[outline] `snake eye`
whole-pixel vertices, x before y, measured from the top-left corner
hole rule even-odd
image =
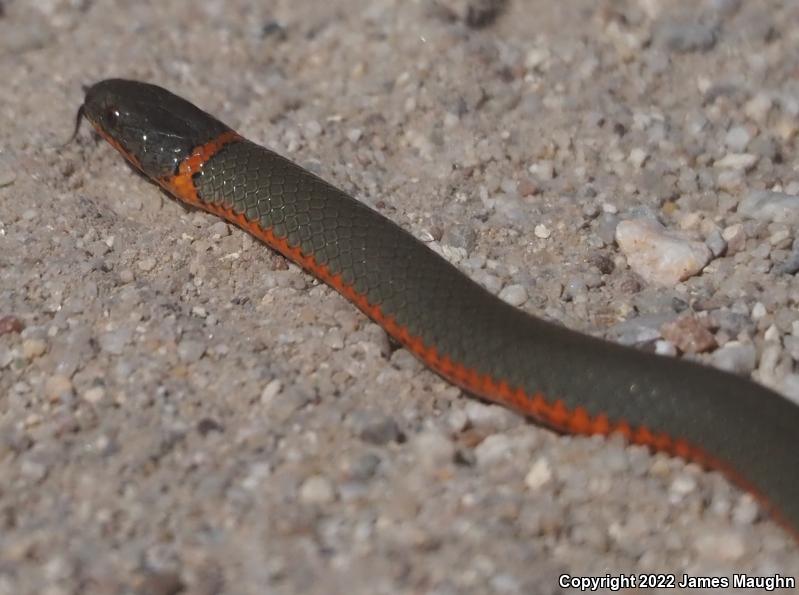
[[[120,113],[118,109],[114,106],[110,106],[105,113],[105,123],[110,127],[114,127],[118,124]]]

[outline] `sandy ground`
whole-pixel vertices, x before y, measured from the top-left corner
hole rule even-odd
[[[799,108],[799,4],[793,1],[512,0],[491,15],[492,2],[379,0],[180,0],[132,2],[105,0],[10,1],[0,7],[0,316],[8,316],[0,347],[0,594],[225,593],[558,593],[558,577],[653,572],[729,577],[735,572],[799,577],[799,553],[794,542],[721,476],[611,440],[559,437],[503,410],[468,398],[416,362],[343,299],[244,234],[206,215],[187,211],[127,168],[119,157],[86,129],[66,148],[83,86],[114,75],[157,82],[189,98],[251,138],[289,156],[392,217],[494,291],[504,290],[525,309],[581,330],[636,341],[687,310],[707,322],[718,346],[737,338],[755,347],[742,370],[796,397],[798,278],[777,266],[789,258],[796,227],[788,217],[772,222],[743,217],[735,208],[751,191],[775,188],[798,194],[795,133]],[[713,244],[731,226],[722,250],[702,274],[663,290],[634,275],[612,238],[616,222],[644,214]],[[726,155],[754,154],[756,163],[725,173],[713,165]]]

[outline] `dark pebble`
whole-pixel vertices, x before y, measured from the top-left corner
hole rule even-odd
[[[185,587],[180,577],[177,573],[165,571],[167,572],[153,572],[146,575],[141,582],[137,591],[141,595],[176,595],[184,591]]]
[[[198,422],[197,427],[197,431],[203,436],[205,436],[212,432],[217,432],[221,433],[224,431],[224,427],[216,421],[210,418],[204,418]]]

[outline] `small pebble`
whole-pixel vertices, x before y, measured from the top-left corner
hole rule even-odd
[[[677,347],[681,351],[685,353],[701,353],[709,350],[716,346],[716,340],[712,333],[693,316],[681,316],[676,320],[665,323],[661,328],[662,336]]]
[[[730,149],[736,153],[741,153],[744,151],[751,140],[751,135],[746,127],[742,126],[735,126],[730,128],[725,136],[725,143]]]
[[[697,486],[696,479],[689,475],[683,473],[676,476],[672,481],[669,487],[669,491],[680,498],[692,493],[696,490]]]
[[[776,247],[780,246],[784,247],[789,243],[785,242],[792,237],[791,233],[786,229],[782,229],[773,233],[769,238],[769,243]]]
[[[786,259],[779,263],[779,265],[775,268],[775,272],[786,275],[793,275],[799,272],[799,238],[794,238],[791,251]]]
[[[119,271],[118,276],[119,281],[123,284],[127,284],[133,282],[135,278],[134,273],[132,269],[126,267]]]
[[[345,343],[344,340],[344,336],[340,329],[336,327],[332,327],[325,335],[323,341],[326,346],[333,350],[339,350],[343,348]]]
[[[48,378],[44,386],[45,395],[49,400],[54,401],[71,394],[72,388],[72,382],[68,377],[57,374]]]
[[[460,409],[453,409],[447,414],[445,422],[448,429],[454,434],[460,433],[466,429],[469,423],[469,419],[466,413]]]
[[[393,417],[379,413],[363,412],[358,412],[358,414],[352,416],[353,429],[357,436],[366,442],[378,445],[383,445],[400,440],[402,434],[396,421]]]
[[[455,447],[449,438],[442,433],[432,430],[427,430],[413,437],[411,445],[413,450],[421,465],[429,469],[433,469],[452,462],[455,452]]]
[[[524,286],[517,284],[505,286],[500,292],[499,297],[510,305],[518,307],[524,304],[528,298],[527,292]]]
[[[696,539],[695,544],[696,549],[700,556],[725,562],[736,562],[743,556],[746,551],[746,545],[742,536],[738,531],[730,530],[722,530],[718,532],[701,533]]]
[[[714,25],[696,22],[684,21],[665,21],[657,24],[654,32],[654,36],[657,42],[674,52],[707,52],[715,46],[718,36],[718,31]]]
[[[715,185],[719,190],[723,190],[729,192],[736,192],[744,186],[744,174],[743,170],[731,169],[720,171]]]
[[[787,398],[799,405],[799,374],[795,373],[789,373],[783,377],[780,390]]]
[[[313,139],[318,137],[323,131],[322,126],[315,120],[311,120],[305,123],[305,137],[309,139]]]
[[[43,480],[47,476],[48,470],[47,466],[40,462],[25,458],[20,464],[20,473],[30,480],[37,483]]]
[[[586,282],[583,279],[574,277],[569,279],[564,287],[564,297],[571,300],[574,300],[586,295],[588,290]]]
[[[12,315],[8,315],[0,317],[0,336],[13,333],[16,334],[21,333],[24,328],[23,322],[18,318]]]
[[[465,414],[471,427],[481,430],[483,432],[500,432],[505,431],[514,426],[519,424],[521,420],[520,416],[505,408],[500,406],[481,402],[476,400],[469,400],[465,407]]]
[[[550,229],[546,226],[542,224],[537,224],[534,229],[534,235],[538,238],[542,239],[546,239],[550,237],[551,233]]]
[[[379,456],[373,453],[364,453],[357,456],[346,458],[342,465],[342,471],[347,478],[357,481],[366,481],[372,478],[376,473],[381,461]]]
[[[555,171],[553,163],[550,161],[542,161],[531,165],[528,169],[529,173],[533,174],[539,181],[549,181],[553,179],[555,175]]]
[[[658,285],[671,286],[696,274],[710,261],[712,254],[710,250],[704,243],[688,239],[679,233],[666,230],[662,225],[649,219],[621,221],[616,228],[616,239],[631,268],[646,281]]]
[[[757,302],[752,306],[751,316],[754,321],[758,321],[766,316],[768,312],[765,306],[762,302]]]
[[[757,355],[754,345],[737,341],[730,341],[712,353],[712,360],[715,366],[726,371],[746,376],[750,374],[755,368]]]
[[[675,345],[671,342],[667,340],[659,340],[655,342],[655,353],[659,355],[670,356],[677,356],[677,349]]]
[[[747,196],[739,203],[737,212],[746,217],[765,221],[778,222],[783,224],[794,225],[799,224],[799,196],[773,191],[754,191]]]
[[[720,168],[747,171],[751,169],[757,164],[759,157],[756,155],[748,153],[730,153],[715,162],[713,166]]]
[[[450,18],[454,18],[462,21],[468,26],[474,28],[480,28],[489,26],[497,19],[504,10],[507,5],[507,0],[439,0],[435,6]]]
[[[300,487],[300,499],[303,503],[311,505],[321,505],[330,503],[334,501],[336,497],[335,487],[327,478],[321,475],[313,475],[305,480]]]
[[[628,160],[635,168],[640,169],[645,163],[649,156],[647,152],[640,148],[633,148],[628,156]]]
[[[101,386],[95,386],[88,389],[82,394],[82,398],[89,403],[93,404],[97,404],[105,398],[105,389]]]
[[[358,128],[354,128],[347,131],[346,135],[349,141],[353,143],[357,143],[360,139],[362,135],[362,130]]]
[[[200,341],[189,339],[182,339],[177,347],[178,358],[184,363],[193,363],[199,360],[204,354],[206,350],[206,346]]]
[[[606,331],[606,335],[609,339],[625,345],[640,345],[654,341],[661,337],[660,327],[664,322],[664,317],[660,316],[639,316],[618,323],[611,327]]]
[[[260,398],[263,403],[268,403],[274,399],[282,390],[282,380],[275,378],[268,383],[263,389],[261,393]]]
[[[215,236],[221,237],[225,237],[230,235],[230,227],[226,222],[222,221],[218,221],[212,224],[208,229],[210,235]]]
[[[512,442],[508,436],[504,434],[492,434],[487,437],[475,448],[474,453],[478,466],[489,466],[494,465],[510,458],[512,450]]]
[[[732,510],[732,517],[734,522],[739,525],[750,525],[756,521],[759,515],[759,506],[757,502],[751,494],[746,493],[741,495]]]
[[[220,433],[224,431],[224,427],[220,423],[215,420],[211,418],[205,417],[200,420],[197,424],[197,431],[201,436],[205,436],[213,432]]]
[[[139,269],[145,272],[149,272],[149,271],[153,270],[156,264],[156,259],[152,257],[146,257],[136,262]]]
[[[763,336],[764,340],[768,343],[770,342],[775,344],[775,345],[779,343],[780,339],[780,333],[776,326],[772,323],[766,330]]]
[[[763,122],[767,119],[768,115],[772,108],[773,102],[771,98],[764,93],[759,93],[744,104],[744,112],[748,117],[757,122]]]
[[[469,225],[454,225],[446,228],[443,233],[441,240],[443,245],[459,248],[463,248],[467,253],[474,249],[477,238],[477,233],[473,227]]]
[[[711,252],[714,257],[719,257],[726,251],[727,245],[721,233],[718,229],[714,229],[707,237],[705,241],[706,245],[710,248]]]
[[[119,328],[100,335],[99,340],[99,344],[101,349],[106,352],[113,355],[121,355],[124,351],[125,347],[131,339],[131,333],[129,329],[125,328]]]
[[[39,357],[45,353],[47,349],[47,343],[41,339],[25,339],[22,344],[22,349],[23,355],[26,359],[31,360]]]
[[[726,245],[727,251],[734,253],[740,251],[745,247],[746,239],[746,234],[742,224],[735,224],[725,228],[722,232],[722,238]]]
[[[524,481],[525,485],[531,490],[536,491],[551,481],[553,475],[551,466],[548,460],[542,457],[535,461],[526,475]]]
[[[184,591],[185,587],[178,573],[171,571],[164,570],[162,571],[149,571],[141,581],[136,590],[137,595],[177,595]]]

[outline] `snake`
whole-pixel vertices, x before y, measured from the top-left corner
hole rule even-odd
[[[194,104],[155,84],[117,78],[103,80],[88,87],[76,118],[75,136],[83,118],[137,170],[180,202],[218,216],[238,226],[339,292],[432,370],[470,395],[507,407],[556,432],[580,435],[620,435],[627,441],[716,470],[756,497],[766,512],[799,541],[799,475],[795,461],[799,450],[799,406],[753,380],[681,358],[664,356],[587,335],[520,310],[496,296],[398,224],[298,164],[246,138]]]

